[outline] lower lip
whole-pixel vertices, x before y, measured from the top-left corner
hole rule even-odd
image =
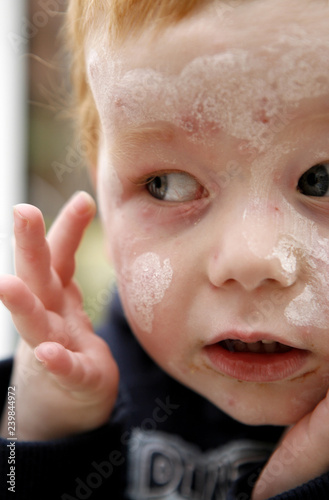
[[[218,344],[214,344],[204,347],[205,353],[214,368],[221,373],[238,380],[261,383],[279,381],[298,374],[305,364],[310,352],[304,350],[294,349],[284,353],[262,354],[247,352],[229,352]]]

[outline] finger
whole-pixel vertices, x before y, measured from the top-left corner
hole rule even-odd
[[[26,284],[19,278],[15,276],[7,275],[9,276],[2,276],[0,280],[0,295],[3,303],[11,313],[15,325],[18,331],[27,343],[33,347],[46,340],[50,330],[50,318],[53,326],[59,321],[56,314],[47,312],[43,304],[38,297],[34,295]],[[51,327],[56,329],[56,325]]]
[[[97,386],[101,375],[91,358],[83,353],[77,352],[72,352],[60,344],[53,342],[44,342],[35,348],[35,355],[39,362],[41,362],[49,372],[56,376],[56,381],[65,389],[71,391],[81,391],[85,392]]]
[[[86,314],[76,303],[76,297],[69,298],[68,301],[71,306],[71,311],[65,318],[52,311],[47,310],[41,300],[31,292],[28,286],[19,278],[15,276],[9,275],[0,277],[0,298],[3,303],[11,313],[15,326],[22,337],[31,347],[35,347],[42,342],[48,341],[57,342],[70,349],[80,349],[80,345],[83,345],[85,334],[92,332],[92,326]]]
[[[45,236],[45,227],[42,215],[39,209],[31,205],[21,204],[14,207],[14,219],[15,223],[14,227],[15,237],[15,261],[16,273],[43,302],[48,307],[54,307],[61,299],[59,292],[60,282],[55,273],[51,271],[50,264],[50,251]]]
[[[294,488],[319,476],[328,471],[329,465],[329,390],[326,398],[319,403],[312,413],[308,414],[287,433],[276,450],[270,458],[257,482],[253,493],[252,500],[263,500],[281,493],[290,489]]]
[[[84,192],[77,192],[63,208],[48,234],[48,239],[51,251],[51,262],[53,267],[56,271],[61,280],[63,286],[66,286],[72,278],[75,270],[75,253],[81,241],[84,231],[94,216],[96,211],[96,206],[94,201],[91,196]]]

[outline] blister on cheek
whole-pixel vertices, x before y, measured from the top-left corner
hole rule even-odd
[[[151,333],[154,319],[154,306],[160,303],[163,299],[171,283],[173,275],[173,271],[169,259],[165,259],[162,263],[158,254],[152,252],[148,252],[138,256],[131,266],[123,274],[125,292],[125,296],[128,303],[129,311],[138,328],[147,333]]]

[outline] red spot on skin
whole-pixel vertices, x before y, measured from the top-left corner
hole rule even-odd
[[[180,120],[180,125],[183,130],[189,135],[194,135],[200,133],[217,133],[221,131],[221,128],[216,122],[207,120],[207,119],[201,116],[199,117],[192,113],[188,114],[181,115]]]
[[[268,204],[269,209],[272,213],[274,212],[276,214],[280,213],[280,208],[277,206],[271,203]]]
[[[117,96],[114,100],[115,106],[119,108],[124,106],[124,103],[122,99],[118,97]]]
[[[268,100],[265,96],[260,102],[260,109],[254,113],[254,119],[257,121],[259,121],[264,124],[269,123],[270,119],[267,114],[266,110],[264,108],[268,102]]]
[[[219,253],[217,250],[216,253],[214,255],[214,260],[217,261],[219,257]]]
[[[267,115],[265,110],[263,109],[262,109],[257,112],[256,111],[255,117],[256,121],[260,121],[261,123],[265,124],[269,122],[269,119]]]
[[[182,115],[181,118],[181,125],[183,129],[187,131],[188,135],[189,134],[197,133],[199,130],[199,121],[192,115]]]

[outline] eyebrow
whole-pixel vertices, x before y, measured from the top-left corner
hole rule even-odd
[[[144,145],[153,144],[157,142],[168,144],[172,143],[177,134],[177,130],[175,126],[168,122],[156,122],[154,123],[149,123],[137,126],[126,127],[115,134],[114,142],[111,149],[112,153],[119,158],[129,157],[129,153],[135,153],[137,148],[139,148]]]

